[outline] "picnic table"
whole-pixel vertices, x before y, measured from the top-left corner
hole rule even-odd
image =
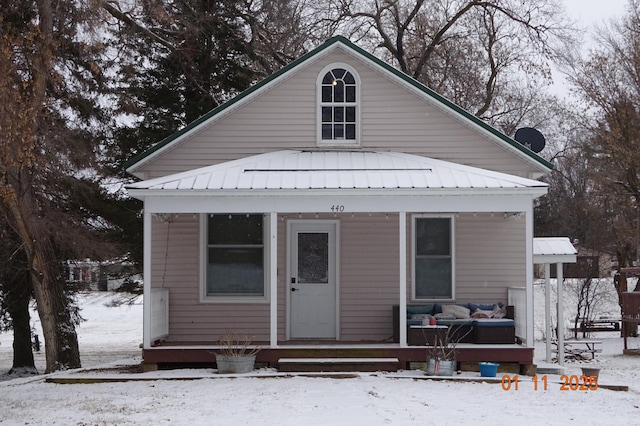
[[[565,358],[579,360],[584,360],[589,359],[589,354],[591,359],[595,359],[595,354],[603,351],[601,347],[602,341],[598,340],[564,340],[564,348]],[[554,352],[558,353],[557,347],[557,341],[553,343],[556,345]]]
[[[580,325],[580,331],[607,331],[612,330],[619,331],[621,327],[621,318],[615,317],[602,316],[596,319],[588,319],[582,318]]]

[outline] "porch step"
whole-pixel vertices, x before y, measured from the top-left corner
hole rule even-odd
[[[345,372],[350,371],[363,372],[386,371],[398,371],[400,362],[398,358],[357,358],[353,357],[343,358],[278,358],[278,370],[284,372]]]

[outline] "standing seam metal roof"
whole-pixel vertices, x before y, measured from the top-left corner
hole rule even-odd
[[[415,188],[428,189],[516,188],[547,187],[545,183],[520,177],[415,155],[395,152],[310,151],[284,150],[244,158],[128,185],[127,189],[174,190],[244,190],[267,189],[411,189]]]

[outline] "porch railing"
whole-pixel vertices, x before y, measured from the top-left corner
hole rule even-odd
[[[169,334],[169,289],[151,289],[151,319],[150,324],[151,328],[150,333],[151,337],[151,341],[153,341],[166,336]]]
[[[508,304],[514,306],[515,310],[515,316],[514,320],[515,324],[515,336],[526,342],[526,289],[523,287],[510,287],[508,290]]]

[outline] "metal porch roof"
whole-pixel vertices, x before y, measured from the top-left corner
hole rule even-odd
[[[396,152],[312,151],[284,150],[253,156],[127,185],[130,190],[162,190],[197,191],[215,190],[326,189],[508,189],[547,187],[546,183],[511,175],[420,156]]]

